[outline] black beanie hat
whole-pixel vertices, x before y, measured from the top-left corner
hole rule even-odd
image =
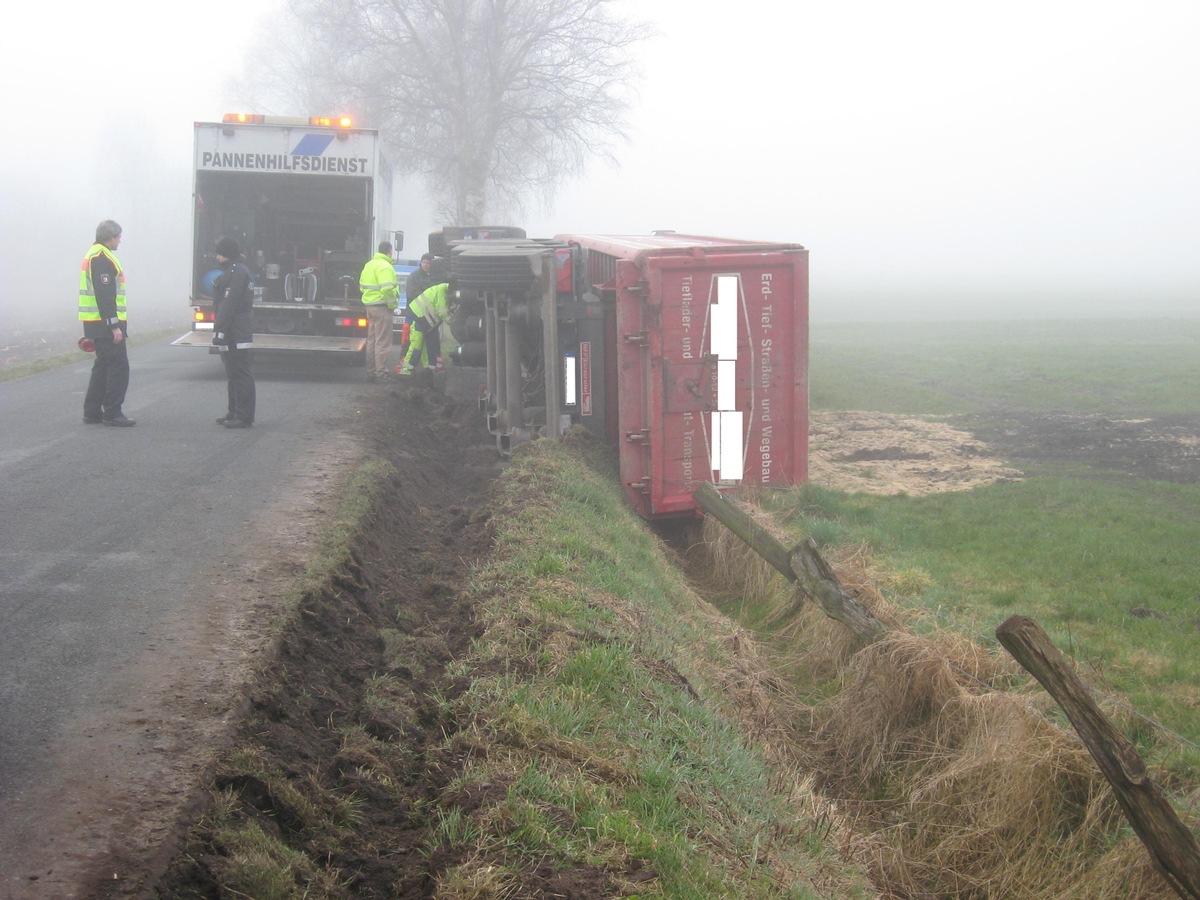
[[[225,237],[218,239],[214,247],[214,252],[218,255],[230,259],[237,259],[240,255],[240,248],[237,242],[233,238]]]

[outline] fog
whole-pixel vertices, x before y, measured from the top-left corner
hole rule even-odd
[[[653,0],[628,6],[655,26],[641,46],[628,141],[565,181],[551,209],[530,209],[516,222],[538,237],[562,232],[643,233],[653,229],[801,243],[810,249],[813,320],[1198,315],[1200,309],[1200,125],[1195,90],[1200,81],[1200,5],[1191,0],[1013,2],[1002,6],[955,2],[753,2],[740,5],[692,0]],[[16,329],[74,323],[78,265],[100,219],[115,218],[126,230],[119,254],[128,273],[131,326],[187,328],[190,253],[192,121],[217,119],[227,110],[228,82],[240,73],[256,23],[276,5],[272,0],[214,0],[184,27],[166,25],[161,5],[138,0],[103,7],[73,2],[25,8],[0,63],[0,76],[20,122],[0,148],[3,191],[0,335]],[[418,255],[434,222],[417,184],[400,188],[392,227],[409,233],[406,255]]]

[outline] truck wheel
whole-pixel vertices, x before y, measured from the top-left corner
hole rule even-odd
[[[484,322],[485,309],[479,304],[470,304],[468,309],[467,304],[460,304],[459,308],[450,321],[450,329],[455,339],[462,343],[484,341],[486,333]]]
[[[463,290],[522,292],[527,291],[536,281],[531,267],[532,257],[539,255],[542,250],[530,248],[524,251],[518,248],[512,248],[502,255],[498,252],[478,253],[469,251],[479,249],[472,247],[456,252],[450,259],[450,275],[456,287]]]

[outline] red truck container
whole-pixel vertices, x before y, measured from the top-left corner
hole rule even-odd
[[[621,478],[632,503],[648,519],[695,511],[692,495],[701,483],[768,487],[801,483],[808,475],[808,252],[801,246],[678,234],[643,236],[561,235],[559,239],[588,249],[589,280],[604,278],[592,287],[614,294],[616,345],[608,356],[615,371]]]
[[[450,278],[461,304],[455,332],[474,331],[488,366],[488,388],[482,402],[502,453],[533,434],[556,436],[572,424],[580,424],[619,447],[621,479],[632,504],[647,520],[698,513],[693,494],[699,485],[775,487],[803,483],[808,475],[808,259],[804,246],[670,233],[639,236],[568,234],[549,239],[450,246]]]

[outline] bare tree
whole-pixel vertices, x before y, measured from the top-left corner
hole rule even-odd
[[[615,0],[291,0],[285,12],[291,23],[283,34],[278,23],[271,25],[273,52],[258,57],[256,74],[274,80],[274,96],[289,100],[334,99],[380,129],[403,170],[424,177],[439,213],[457,225],[482,224],[488,215],[520,211],[531,196],[548,203],[563,179],[580,173],[588,157],[610,155],[612,140],[622,137],[632,73],[631,46],[646,33],[641,24],[625,20],[614,13]]]

